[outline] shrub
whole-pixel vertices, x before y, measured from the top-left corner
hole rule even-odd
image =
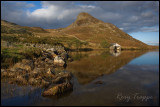
[[[109,48],[109,43],[105,40],[104,40],[100,43],[101,47],[105,48]]]
[[[1,38],[2,40],[10,42],[18,42],[19,39],[17,37],[6,35],[2,35]]]

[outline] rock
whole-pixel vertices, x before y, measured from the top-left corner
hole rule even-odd
[[[103,82],[101,81],[98,81],[94,82],[94,84],[103,84]]]
[[[42,94],[42,96],[50,96],[61,95],[69,91],[72,91],[73,90],[73,86],[72,83],[68,82],[60,84],[58,84],[50,87],[45,90]]]
[[[42,59],[40,60],[45,61],[46,57],[44,56],[40,58]]]
[[[48,68],[47,74],[52,74],[51,70],[52,69]]]
[[[25,74],[23,77],[24,79],[28,81],[29,79],[30,74],[29,76],[29,74]]]
[[[50,64],[53,64],[54,63],[53,60],[48,60],[49,65]]]
[[[15,82],[20,85],[26,85],[27,83],[27,81],[20,75],[19,75],[15,78]]]
[[[47,87],[50,83],[49,82],[44,80],[45,79],[42,79],[41,84],[42,87]]]
[[[64,66],[65,62],[66,61],[62,60],[64,59],[58,56],[57,55],[54,59],[54,64],[60,66]]]
[[[25,65],[21,63],[16,63],[13,68],[17,69],[18,68],[24,69],[28,71],[29,70],[31,70],[31,67],[29,65]]]
[[[68,54],[64,51],[65,52],[61,53],[61,57],[65,60],[69,59],[68,58]]]
[[[53,51],[51,52],[57,51],[53,48],[49,48],[51,49],[47,49],[46,51]]]
[[[5,69],[1,69],[1,73],[7,71]]]
[[[43,52],[43,57],[51,59],[53,58],[51,54],[52,53],[47,52]]]
[[[34,68],[34,64],[32,60],[23,59],[22,62],[16,63],[13,67],[13,69],[19,69],[17,68],[23,69],[29,71],[30,71]],[[17,70],[12,70],[15,71]]]
[[[49,58],[47,58],[46,57],[45,62],[48,62],[49,60]]]
[[[15,76],[15,72],[8,72],[7,75],[7,77],[11,78]]]
[[[41,83],[42,82],[38,79],[32,78],[30,78],[28,82],[29,82],[30,85],[40,85]]]
[[[34,68],[34,64],[33,60],[23,59],[22,62],[24,65],[27,65],[31,67],[32,70]]]
[[[37,67],[31,72],[31,76],[35,78],[36,77],[44,72],[46,70],[43,68],[37,68]]]
[[[54,52],[50,54],[52,55],[53,59],[54,58],[59,54],[55,54]]]
[[[7,77],[8,74],[7,71],[1,71],[1,77]],[[2,70],[2,69],[1,68],[1,70]]]
[[[25,75],[28,71],[24,69],[20,68],[16,68],[16,71],[13,71],[19,75]]]
[[[62,72],[57,75],[57,76],[53,81],[52,79],[52,83],[59,84],[64,83],[62,82],[70,81],[72,76],[73,75],[69,72],[65,73],[63,72],[62,74]]]
[[[72,62],[74,60],[72,58],[68,58],[68,61]]]

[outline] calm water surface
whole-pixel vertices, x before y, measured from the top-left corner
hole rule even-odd
[[[1,104],[4,105],[159,105],[159,51],[152,51],[148,52],[144,51],[123,51],[120,53],[116,53],[101,51],[92,51],[88,52],[73,52],[69,54],[74,58],[73,62],[68,63],[66,70],[72,72],[74,76],[72,80],[73,84],[74,84],[74,88],[73,92],[65,94],[64,96],[56,98],[57,97],[42,97],[41,94],[42,89],[34,87],[28,86],[23,87],[11,84],[9,84],[3,80],[1,80]]]

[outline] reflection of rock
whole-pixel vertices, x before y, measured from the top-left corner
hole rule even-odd
[[[110,50],[110,52],[112,55],[117,57],[118,56],[121,54],[121,50]]]
[[[104,54],[102,51],[102,55],[98,55],[92,56],[81,58],[81,60],[77,61],[73,61],[67,64],[67,70],[72,72],[77,78],[80,84],[84,84],[88,83],[92,81],[103,74],[110,74],[114,72],[118,69],[126,64],[134,58],[136,58],[146,52],[144,51],[135,51],[137,52],[129,51],[122,51],[120,55],[116,57],[112,56],[106,52]],[[105,55],[106,53],[106,57]]]

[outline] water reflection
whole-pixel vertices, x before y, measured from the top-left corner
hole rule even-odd
[[[9,85],[8,80],[3,79],[2,81],[1,79],[1,88],[2,86],[1,93],[1,104],[4,106],[8,106],[12,105],[10,106],[19,105],[26,105],[35,103],[35,101],[39,100],[43,97],[41,97],[41,91],[43,91],[39,88],[30,86],[19,86],[16,84],[10,84]]]
[[[129,62],[133,59],[145,53],[147,51],[122,51],[121,54],[117,55],[115,56],[117,57],[112,56],[108,51],[91,51],[93,52],[83,53],[72,53],[72,56],[77,55],[77,54],[81,56],[88,56],[82,58],[77,61],[74,61],[70,63],[68,63],[67,70],[72,72],[77,78],[80,84],[86,84],[92,81],[98,77],[103,75],[104,74],[110,74],[114,72],[118,69],[123,66]]]
[[[111,55],[116,57],[120,55],[121,54],[121,50],[110,50],[109,53],[110,51]]]
[[[68,63],[66,70],[73,72],[74,76],[73,80],[74,88],[73,92],[60,98],[49,98],[45,97],[45,98],[41,96],[41,89],[34,88],[30,87],[21,87],[11,84],[7,84],[1,80],[1,101],[2,105],[35,105],[44,106],[42,105],[52,106],[56,105],[61,106],[69,106],[73,105],[75,106],[80,105],[85,106],[83,105],[97,106],[95,105],[120,106],[128,105],[131,106],[148,106],[159,105],[159,52],[152,52],[146,53],[146,51],[122,51],[120,55],[116,57],[109,52],[105,51],[94,51],[90,52],[76,52],[70,53],[76,60],[72,62]],[[135,95],[145,97],[151,97],[147,101],[143,100],[142,102],[142,98],[137,98],[139,97],[134,98]],[[94,84],[98,81],[102,81],[102,84]],[[126,96],[131,98],[129,100],[125,99]],[[154,61],[150,61],[151,58]]]

